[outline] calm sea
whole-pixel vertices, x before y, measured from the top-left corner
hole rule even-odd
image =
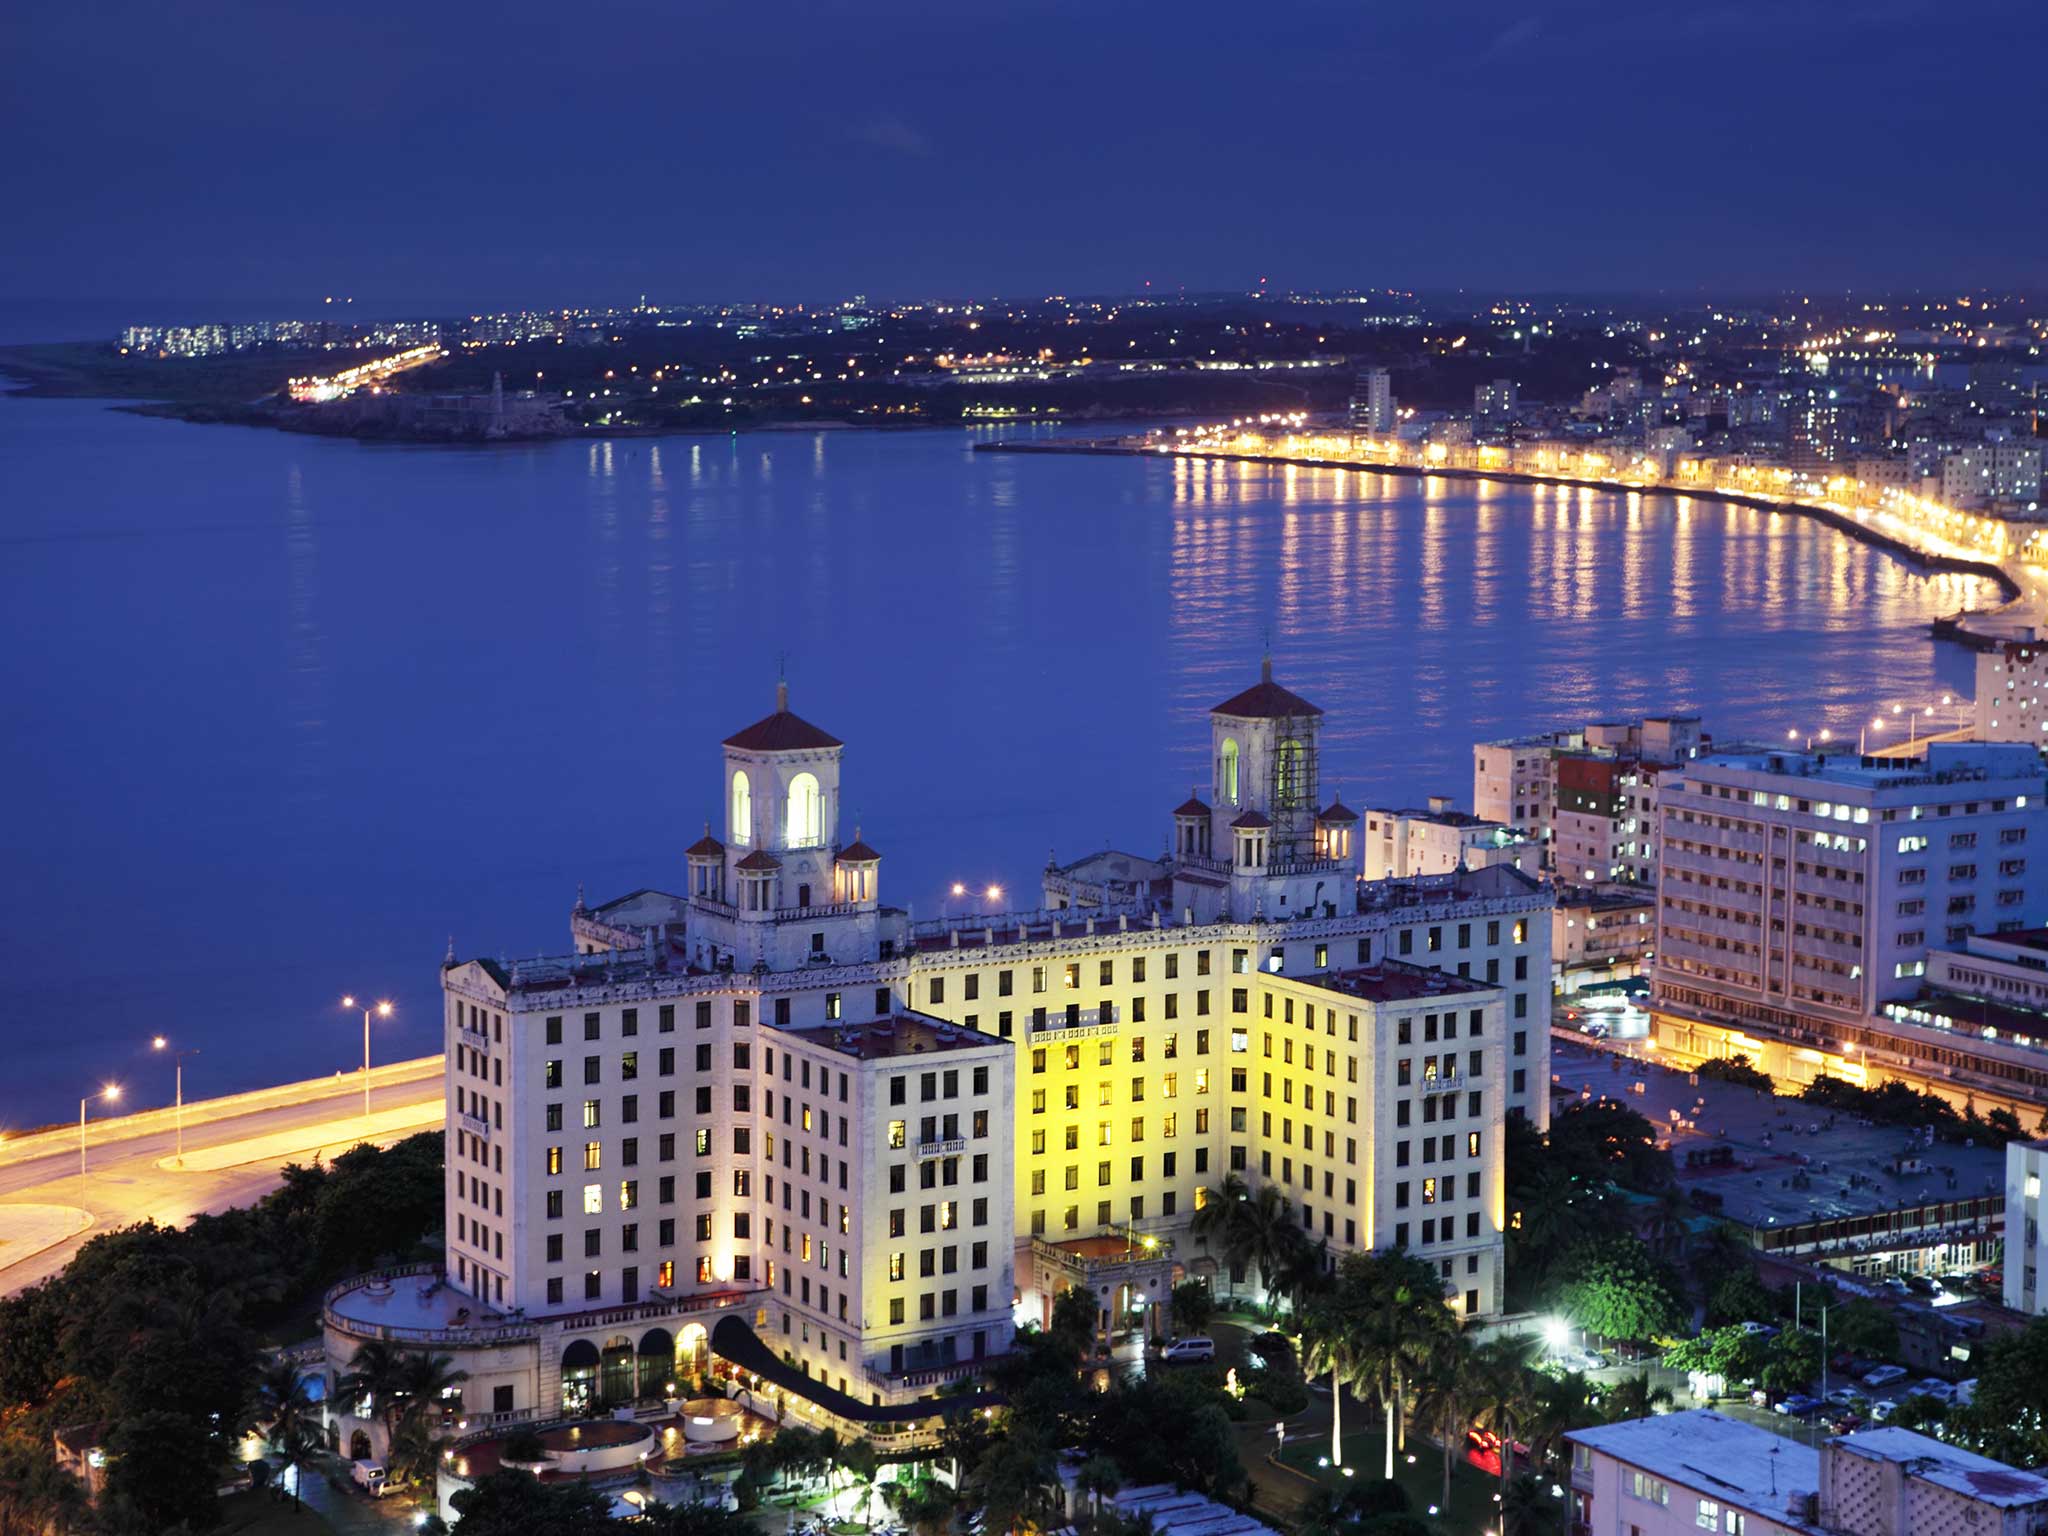
[[[1171,810],[1207,772],[1206,708],[1252,680],[1269,629],[1279,678],[1327,709],[1324,779],[1355,805],[1470,795],[1471,742],[1555,723],[1667,710],[1699,711],[1722,737],[1851,728],[1874,707],[1967,685],[1963,659],[1927,639],[1926,622],[1979,596],[1972,581],[1917,576],[1874,551],[1800,520],[1683,501],[1109,458],[973,455],[973,432],[817,433],[479,449],[385,447],[141,419],[89,402],[0,400],[0,726],[0,936],[5,968],[0,1124],[60,1119],[94,1083],[115,1077],[139,1105],[169,1098],[169,1071],[145,1049],[152,1032],[203,1048],[187,1075],[197,1096],[353,1066],[361,1037],[341,992],[390,994],[399,1011],[378,1033],[379,1060],[437,1048],[437,966],[450,935],[464,954],[559,951],[579,882],[593,901],[643,885],[680,886],[683,851],[718,808],[718,741],[769,709],[781,654],[798,711],[847,741],[847,804],[883,858],[884,899],[936,915],[950,883],[1000,884],[1028,905],[1049,851],[1160,850]]]

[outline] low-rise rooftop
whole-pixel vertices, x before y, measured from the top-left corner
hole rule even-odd
[[[1313,983],[1361,1000],[1377,1003],[1401,1002],[1488,993],[1498,990],[1492,985],[1446,972],[1409,965],[1391,959],[1375,965],[1322,973],[1309,978]]]
[[[2037,1472],[2019,1470],[1983,1456],[1903,1428],[1886,1426],[1859,1431],[1829,1442],[1830,1450],[1904,1465],[1908,1475],[2001,1508],[2022,1508],[2048,1502],[2048,1478]]]
[[[1814,1449],[1710,1410],[1694,1410],[1572,1431],[1567,1438],[1643,1472],[1793,1530],[1816,1532],[1821,1528],[1804,1517],[1804,1499],[1820,1489],[1820,1454]]]
[[[793,1037],[860,1060],[867,1060],[980,1048],[1008,1047],[1009,1041],[921,1014],[900,1013],[888,1018],[861,1023],[833,1024],[783,1032]]]

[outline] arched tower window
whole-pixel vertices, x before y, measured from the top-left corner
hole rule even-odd
[[[1307,759],[1306,749],[1299,739],[1289,737],[1279,743],[1276,778],[1275,798],[1278,808],[1290,808],[1304,803],[1309,792],[1305,771]]]
[[[729,831],[729,841],[743,845],[751,842],[751,796],[749,780],[744,770],[735,772],[732,782],[731,824]]]
[[[804,772],[795,776],[790,782],[787,807],[788,843],[790,847],[812,847],[822,842],[822,809],[819,783],[812,773]]]
[[[1237,804],[1239,799],[1239,744],[1234,738],[1226,737],[1222,744],[1219,760],[1217,792],[1222,803]]]

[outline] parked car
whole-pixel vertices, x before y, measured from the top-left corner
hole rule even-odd
[[[1754,1336],[1774,1336],[1780,1331],[1777,1327],[1752,1320],[1748,1320],[1737,1325],[1744,1333]]]
[[[384,1463],[376,1461],[357,1460],[351,1462],[351,1480],[372,1497],[380,1497],[391,1488]]]
[[[1953,1405],[1965,1407],[1972,1406],[1978,1383],[1977,1378],[1970,1378],[1954,1385]]]
[[[1899,1407],[1899,1400],[1886,1400],[1873,1403],[1870,1416],[1873,1423],[1882,1423],[1888,1420]]]
[[[1162,1351],[1162,1359],[1168,1363],[1198,1362],[1214,1360],[1216,1352],[1215,1340],[1211,1337],[1198,1335],[1171,1340]]]
[[[1880,1388],[1903,1379],[1909,1374],[1904,1367],[1888,1364],[1876,1367],[1862,1377],[1863,1385],[1875,1388]]]
[[[1811,1415],[1824,1406],[1821,1399],[1805,1394],[1795,1394],[1781,1400],[1775,1407],[1775,1411],[1780,1414],[1803,1418]]]
[[[1846,1413],[1833,1418],[1827,1422],[1831,1434],[1840,1435],[1848,1434],[1865,1426],[1867,1421],[1856,1413]]]
[[[1929,1377],[1915,1383],[1910,1390],[1911,1394],[1925,1395],[1936,1399],[1945,1405],[1953,1403],[1955,1396],[1955,1387],[1946,1381]]]
[[[1291,1370],[1296,1362],[1293,1342],[1284,1334],[1269,1331],[1255,1336],[1248,1343],[1247,1350],[1249,1357],[1270,1369]]]

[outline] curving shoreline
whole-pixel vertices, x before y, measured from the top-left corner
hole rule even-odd
[[[1522,471],[1460,467],[1432,467],[1309,456],[1214,451],[1167,445],[1164,450],[1078,439],[1070,443],[1005,441],[976,444],[973,452],[1073,454],[1141,458],[1179,458],[1332,469],[1420,478],[1435,477],[1539,486],[1560,486],[1612,493],[1663,494],[1810,517],[1847,536],[1877,547],[1915,569],[1972,575],[1994,583],[2008,604],[2022,596],[2021,586],[2003,568],[1990,562],[1928,552],[1823,505],[1712,488],[1645,486],[1622,481],[1532,474]],[[1956,626],[1954,636],[1967,640],[1975,638]],[[1954,626],[1958,621],[1936,621]]]

